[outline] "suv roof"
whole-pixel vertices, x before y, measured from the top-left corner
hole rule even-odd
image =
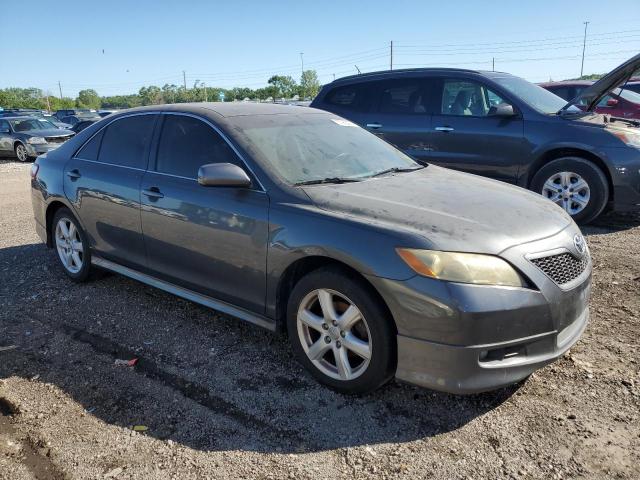
[[[331,82],[331,84],[338,84],[344,82],[349,82],[358,79],[366,80],[374,78],[377,79],[391,78],[398,76],[426,73],[462,73],[479,75],[491,77],[492,76],[512,76],[505,72],[488,71],[467,69],[451,68],[426,67],[424,68],[400,69],[369,72],[342,77]]]

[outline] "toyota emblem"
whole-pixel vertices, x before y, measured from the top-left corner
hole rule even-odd
[[[574,237],[573,242],[577,252],[581,255],[584,255],[587,247],[586,242],[583,236],[577,233]]]

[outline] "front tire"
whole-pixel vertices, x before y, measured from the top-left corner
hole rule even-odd
[[[601,214],[607,205],[609,197],[609,187],[607,179],[601,169],[590,161],[576,157],[564,157],[552,161],[541,168],[533,177],[530,188],[537,193],[541,194],[563,208],[573,219],[577,223],[586,224],[592,221]]]
[[[75,282],[83,282],[88,279],[91,269],[91,254],[88,242],[86,236],[77,220],[70,210],[66,208],[60,208],[55,214],[52,223],[51,231],[53,238],[53,244],[59,260],[65,274]]]
[[[393,323],[386,308],[366,283],[341,269],[333,266],[316,270],[303,277],[295,286],[289,299],[287,310],[287,327],[290,341],[296,357],[319,382],[339,392],[347,394],[361,394],[371,392],[389,381],[393,376],[396,364],[396,344]]]
[[[14,150],[15,155],[20,162],[25,162],[29,160],[30,158],[27,151],[26,147],[21,143],[16,143]]]

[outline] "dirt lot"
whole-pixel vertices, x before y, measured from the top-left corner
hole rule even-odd
[[[81,286],[68,281],[58,266],[53,252],[43,247],[34,231],[28,187],[28,166],[2,159],[0,163],[0,478],[14,480],[38,478],[69,479],[258,478],[486,478],[640,478],[640,217],[609,216],[586,230],[595,263],[592,321],[581,341],[565,357],[531,376],[524,384],[488,394],[459,397],[393,383],[375,394],[355,399],[325,390],[307,376],[293,358],[285,338],[236,321],[114,274]],[[116,359],[140,358],[135,367],[113,365]],[[145,433],[131,430],[137,424],[148,427]]]

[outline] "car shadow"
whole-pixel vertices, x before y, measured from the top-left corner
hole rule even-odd
[[[369,395],[354,397],[339,394],[317,384],[293,358],[286,338],[240,322],[117,275],[109,275],[82,285],[69,281],[58,266],[55,253],[38,243],[0,249],[0,346],[16,346],[0,353],[0,378],[19,377],[56,385],[92,415],[107,423],[127,429],[139,424],[149,428],[144,434],[204,451],[237,449],[261,452],[304,452],[392,442],[409,442],[455,430],[502,404],[518,390],[518,385],[485,394],[456,396],[393,382]],[[137,360],[134,366],[118,366],[116,360]]]
[[[580,228],[586,235],[595,234],[602,234],[613,233],[626,230],[640,226],[640,212],[627,213],[609,212],[599,217],[594,221],[587,225]]]

